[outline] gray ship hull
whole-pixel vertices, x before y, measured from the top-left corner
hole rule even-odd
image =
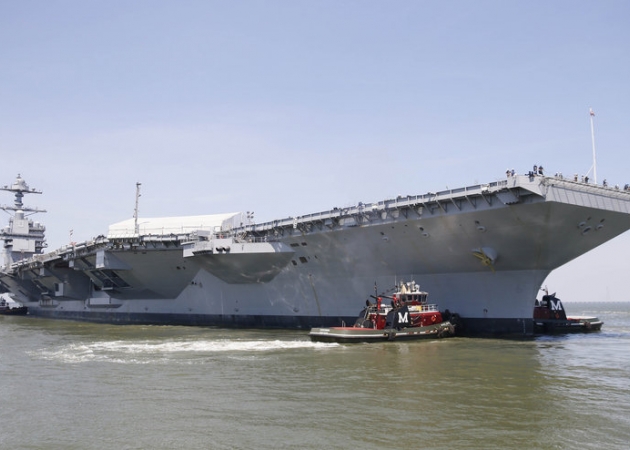
[[[381,293],[402,280],[416,280],[442,308],[460,314],[467,334],[533,334],[532,314],[535,296],[548,274],[554,269],[630,229],[630,196],[627,192],[553,178],[517,176],[496,183],[391,200],[260,224],[248,224],[202,235],[198,233],[160,235],[136,233],[114,235],[18,262],[0,277],[0,285],[28,308],[31,314],[48,317],[118,323],[165,324],[308,328],[316,326],[332,326],[353,320],[376,285]]]

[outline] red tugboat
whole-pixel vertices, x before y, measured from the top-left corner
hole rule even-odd
[[[439,338],[453,336],[458,318],[458,314],[452,314],[447,310],[442,313],[438,309],[437,305],[427,303],[428,293],[420,290],[420,286],[413,282],[402,282],[392,296],[370,296],[376,300],[374,304],[367,300],[366,305],[353,326],[346,326],[323,328],[312,328],[309,334],[311,340],[322,342],[363,342],[405,339]],[[383,297],[392,300],[388,306],[383,303]]]
[[[549,294],[545,287],[545,294],[539,302],[537,299],[534,309],[534,329],[535,333],[547,334],[556,333],[583,332],[600,331],[604,322],[598,318],[593,316],[567,316],[561,301],[553,294]]]

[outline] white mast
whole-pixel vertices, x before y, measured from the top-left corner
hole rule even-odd
[[[134,219],[134,230],[136,235],[139,235],[138,214],[138,210],[140,193],[140,189],[141,183],[137,181],[136,186],[136,196],[135,200]]]
[[[597,183],[596,160],[595,140],[594,133],[594,119],[595,114],[592,109],[591,107],[590,109],[590,119],[591,131],[592,141],[593,163],[593,167],[592,165],[593,173],[593,180],[596,185]]]

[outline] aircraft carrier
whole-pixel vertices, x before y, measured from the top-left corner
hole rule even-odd
[[[30,188],[20,176],[13,184],[0,188],[15,195],[14,205],[1,207],[13,215],[0,233],[5,249],[0,274],[0,289],[29,308],[30,315],[123,324],[172,324],[213,326],[305,328],[352,323],[375,286],[384,292],[401,281],[416,281],[441,308],[460,314],[466,334],[532,335],[534,301],[544,279],[554,269],[630,229],[630,191],[535,173],[509,176],[495,182],[381,201],[255,224],[246,212],[180,217],[134,218],[111,225],[105,235],[45,253],[44,226],[27,216],[45,211],[23,206],[23,195],[42,192]]]

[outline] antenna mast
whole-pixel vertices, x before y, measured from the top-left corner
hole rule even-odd
[[[596,185],[597,183],[596,160],[595,140],[594,133],[594,119],[595,114],[592,109],[591,107],[590,109],[590,119],[591,133],[592,141],[593,163],[593,167],[592,165],[593,173],[593,180]]]
[[[137,182],[136,185],[135,210],[134,208],[134,230],[136,235],[139,235],[138,214],[139,198],[141,196],[140,191],[141,182]]]
[[[6,211],[15,211],[17,219],[23,219],[25,216],[36,213],[44,213],[48,211],[42,209],[26,207],[23,204],[23,200],[24,194],[42,194],[42,191],[30,188],[23,179],[19,173],[16,180],[11,187],[7,185],[0,187],[0,190],[8,191],[15,193],[14,206],[2,205],[0,208]],[[23,214],[25,213],[31,213],[29,214]]]

